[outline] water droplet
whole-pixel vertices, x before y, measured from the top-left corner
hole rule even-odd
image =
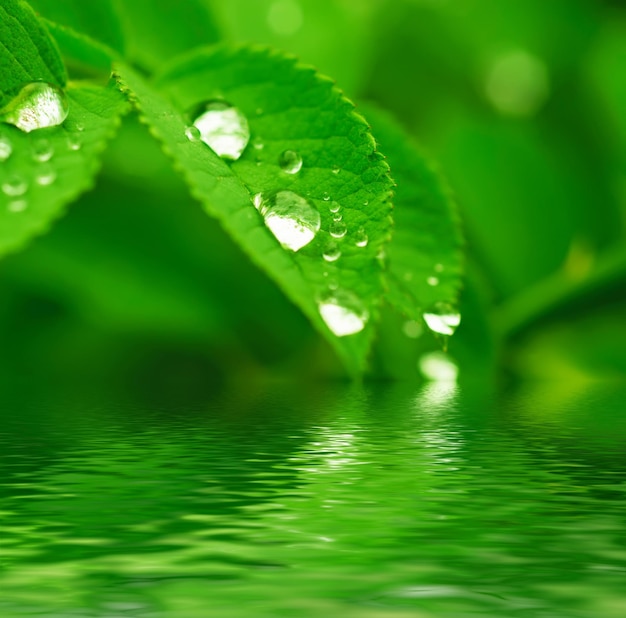
[[[414,339],[418,339],[423,333],[423,327],[421,323],[413,320],[409,320],[404,323],[402,329],[404,334],[409,338]]]
[[[334,222],[338,222],[342,221],[343,217],[340,213],[334,213],[332,217],[332,218]]]
[[[424,377],[430,380],[441,382],[456,382],[459,371],[458,366],[444,353],[437,351],[425,354],[419,360],[418,366]]]
[[[302,158],[298,152],[291,150],[286,150],[280,155],[279,160],[279,165],[283,171],[289,174],[295,174],[299,172],[302,168],[303,162]]]
[[[532,116],[543,106],[549,95],[550,87],[548,69],[543,61],[527,51],[522,49],[518,49],[500,56],[493,62],[487,73],[485,85],[485,92],[487,97],[496,110],[505,115],[517,117]]]
[[[262,150],[264,148],[264,144],[261,139],[257,137],[253,141],[253,145],[254,149],[258,150]]]
[[[206,144],[220,157],[231,160],[238,160],[249,142],[250,132],[247,119],[239,109],[224,101],[214,100],[203,105],[201,111],[192,123],[200,131],[200,139]]]
[[[284,36],[291,36],[298,32],[302,26],[303,22],[303,14],[302,9],[296,0],[275,0],[270,6],[267,16],[267,22],[269,26],[276,34]]]
[[[369,240],[364,228],[362,227],[357,231],[355,243],[357,247],[366,247],[368,244]]]
[[[13,150],[11,142],[8,137],[4,135],[0,135],[0,162],[6,161],[11,155]]]
[[[330,234],[333,238],[340,239],[346,236],[347,231],[347,227],[343,221],[334,221],[331,225],[329,229]]]
[[[337,202],[332,202],[329,206],[329,211],[333,214],[338,213],[341,208],[340,204]]]
[[[291,191],[281,191],[266,197],[262,195],[259,209],[267,226],[284,248],[297,251],[311,242],[319,231],[321,224],[321,218],[319,212],[304,198]]]
[[[78,135],[74,134],[69,134],[67,137],[67,145],[70,151],[77,151],[81,149],[82,145],[81,139]]]
[[[435,333],[446,336],[452,336],[461,322],[461,314],[453,308],[449,303],[438,303],[422,315],[429,329]]]
[[[25,85],[14,98],[0,112],[0,120],[13,125],[25,132],[29,132],[41,128],[57,126],[64,122],[68,114],[69,104],[66,94],[58,86],[41,81],[37,81]]]
[[[330,200],[330,196],[329,193],[325,192],[322,197],[324,201],[328,201]]]
[[[332,173],[335,174],[339,174],[340,172],[340,168],[336,166],[334,168],[333,166]]]
[[[337,260],[341,257],[341,251],[337,243],[333,242],[330,242],[324,251],[323,256],[324,260],[328,262],[333,262]]]
[[[39,185],[43,186],[47,186],[51,184],[55,181],[57,176],[56,172],[52,166],[48,164],[42,164],[39,169],[36,177],[36,181]]]
[[[77,132],[83,132],[85,128],[83,124],[81,123],[76,123],[74,127]]]
[[[363,203],[364,208],[365,207],[369,205],[369,201],[367,200],[366,199]]]
[[[431,276],[427,278],[427,284],[433,287],[439,285],[439,280],[438,278],[434,276]]]
[[[23,212],[27,208],[28,204],[26,200],[14,200],[8,204],[7,208],[9,212],[16,213]]]
[[[40,162],[44,162],[49,161],[52,157],[54,153],[53,147],[49,140],[45,139],[41,139],[36,141],[33,145],[32,154],[34,160]]]
[[[341,337],[355,334],[363,330],[369,318],[369,314],[360,299],[352,293],[344,290],[336,289],[318,301],[318,306],[321,316],[329,328],[336,336]]]
[[[435,272],[436,272],[440,273],[444,271],[445,268],[443,264],[439,263],[436,263],[434,267]]]
[[[387,258],[385,249],[381,248],[376,257],[376,258],[382,266],[386,263],[386,258]]]
[[[21,196],[26,193],[28,189],[28,185],[26,181],[20,176],[16,175],[12,175],[5,179],[2,185],[2,190],[7,196],[12,197],[17,197]]]
[[[201,141],[201,134],[199,129],[196,126],[192,125],[185,128],[185,135],[189,141],[193,142],[197,142]]]

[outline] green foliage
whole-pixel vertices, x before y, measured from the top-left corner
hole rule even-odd
[[[0,306],[0,337],[17,319],[17,331],[35,332],[18,312],[25,299],[42,295],[65,312],[73,333],[93,328],[92,311],[109,334],[133,331],[186,349],[194,339],[209,354],[255,370],[336,374],[335,355],[349,374],[362,374],[374,345],[372,373],[415,378],[422,355],[438,345],[427,333],[421,316],[436,306],[460,307],[464,320],[450,347],[462,370],[493,371],[498,357],[515,371],[527,372],[523,342],[530,336],[532,350],[554,347],[568,338],[532,337],[535,330],[568,316],[572,325],[608,302],[623,307],[623,242],[626,228],[623,81],[619,68],[626,17],[621,9],[602,9],[585,1],[526,4],[497,11],[485,0],[461,10],[449,4],[381,1],[372,4],[300,0],[215,3],[205,0],[59,2],[0,0],[0,117],[10,123],[9,109],[23,85],[40,80],[64,89],[70,102],[65,123],[24,133],[10,124],[0,124],[0,190],[0,242],[0,257],[25,246],[93,185],[99,168],[104,172],[94,192],[80,199],[80,207],[96,214],[96,222],[72,213],[70,223],[24,254],[9,257],[0,264],[5,303]],[[207,101],[227,102],[242,113],[251,134],[240,155],[222,158],[188,130]],[[285,198],[320,217],[307,243],[291,249],[270,224],[268,214],[285,208]],[[306,63],[319,67],[359,100],[374,102],[357,108],[372,125],[371,129],[337,87]],[[86,249],[83,238],[106,231],[92,246],[93,261],[72,266]],[[442,163],[454,192],[422,151],[422,145]],[[342,332],[323,310],[330,304],[335,316],[353,322]],[[188,194],[201,203],[209,217],[191,216]],[[57,280],[73,281],[64,288],[46,283],[46,259]],[[104,215],[111,200],[118,202],[119,226]],[[281,157],[301,159],[303,168],[291,174]],[[107,243],[125,269],[104,263]],[[129,108],[143,124],[120,123]],[[463,292],[465,263],[472,274]],[[179,250],[187,238],[195,250]],[[28,189],[14,189],[18,177]],[[125,217],[121,204],[135,215]]]

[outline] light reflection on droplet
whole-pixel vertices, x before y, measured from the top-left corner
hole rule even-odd
[[[319,213],[312,204],[302,197],[291,191],[281,191],[267,197],[261,196],[257,207],[264,218],[265,223],[283,247],[296,251],[309,244],[315,237],[321,226],[321,218]],[[258,204],[256,195],[253,203]]]
[[[279,160],[279,164],[281,168],[285,173],[292,174],[297,174],[301,170],[303,163],[302,158],[298,152],[291,150],[286,150],[280,155]]]
[[[69,101],[64,91],[57,86],[43,81],[37,81],[26,84],[19,92],[5,107],[0,110],[0,120],[13,125],[27,133],[38,129],[57,126],[64,122],[69,112]]]
[[[460,313],[447,303],[438,303],[423,314],[424,320],[431,331],[440,335],[449,336],[453,335],[460,323],[461,319]]]
[[[219,156],[225,159],[236,160],[240,158],[250,139],[250,132],[247,119],[239,109],[224,101],[214,100],[204,104],[201,111],[194,120],[193,125],[200,131],[200,139],[206,144]]]
[[[341,337],[352,335],[362,331],[366,324],[369,318],[369,313],[359,298],[352,293],[346,290],[337,289],[332,292],[318,301],[318,305],[321,316],[329,328],[336,336]]]

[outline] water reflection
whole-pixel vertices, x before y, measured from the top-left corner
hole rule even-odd
[[[601,390],[558,413],[528,394],[497,404],[461,390],[453,383],[432,383],[416,392],[408,387],[299,389],[233,396],[203,408],[176,411],[58,406],[8,412],[0,425],[1,511],[0,616],[168,617],[322,615],[386,618],[390,616],[567,616],[624,616],[626,463],[618,446],[626,434],[624,389]]]

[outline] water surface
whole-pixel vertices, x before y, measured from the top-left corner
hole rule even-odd
[[[201,406],[163,409],[119,404],[93,405],[71,403],[5,408],[0,423],[0,616],[162,618],[333,616],[368,618],[417,617],[623,617],[626,613],[626,388],[604,384],[573,395],[571,385],[535,386],[498,401],[470,394],[448,384],[430,384],[417,389],[404,386],[279,388],[244,391]]]

